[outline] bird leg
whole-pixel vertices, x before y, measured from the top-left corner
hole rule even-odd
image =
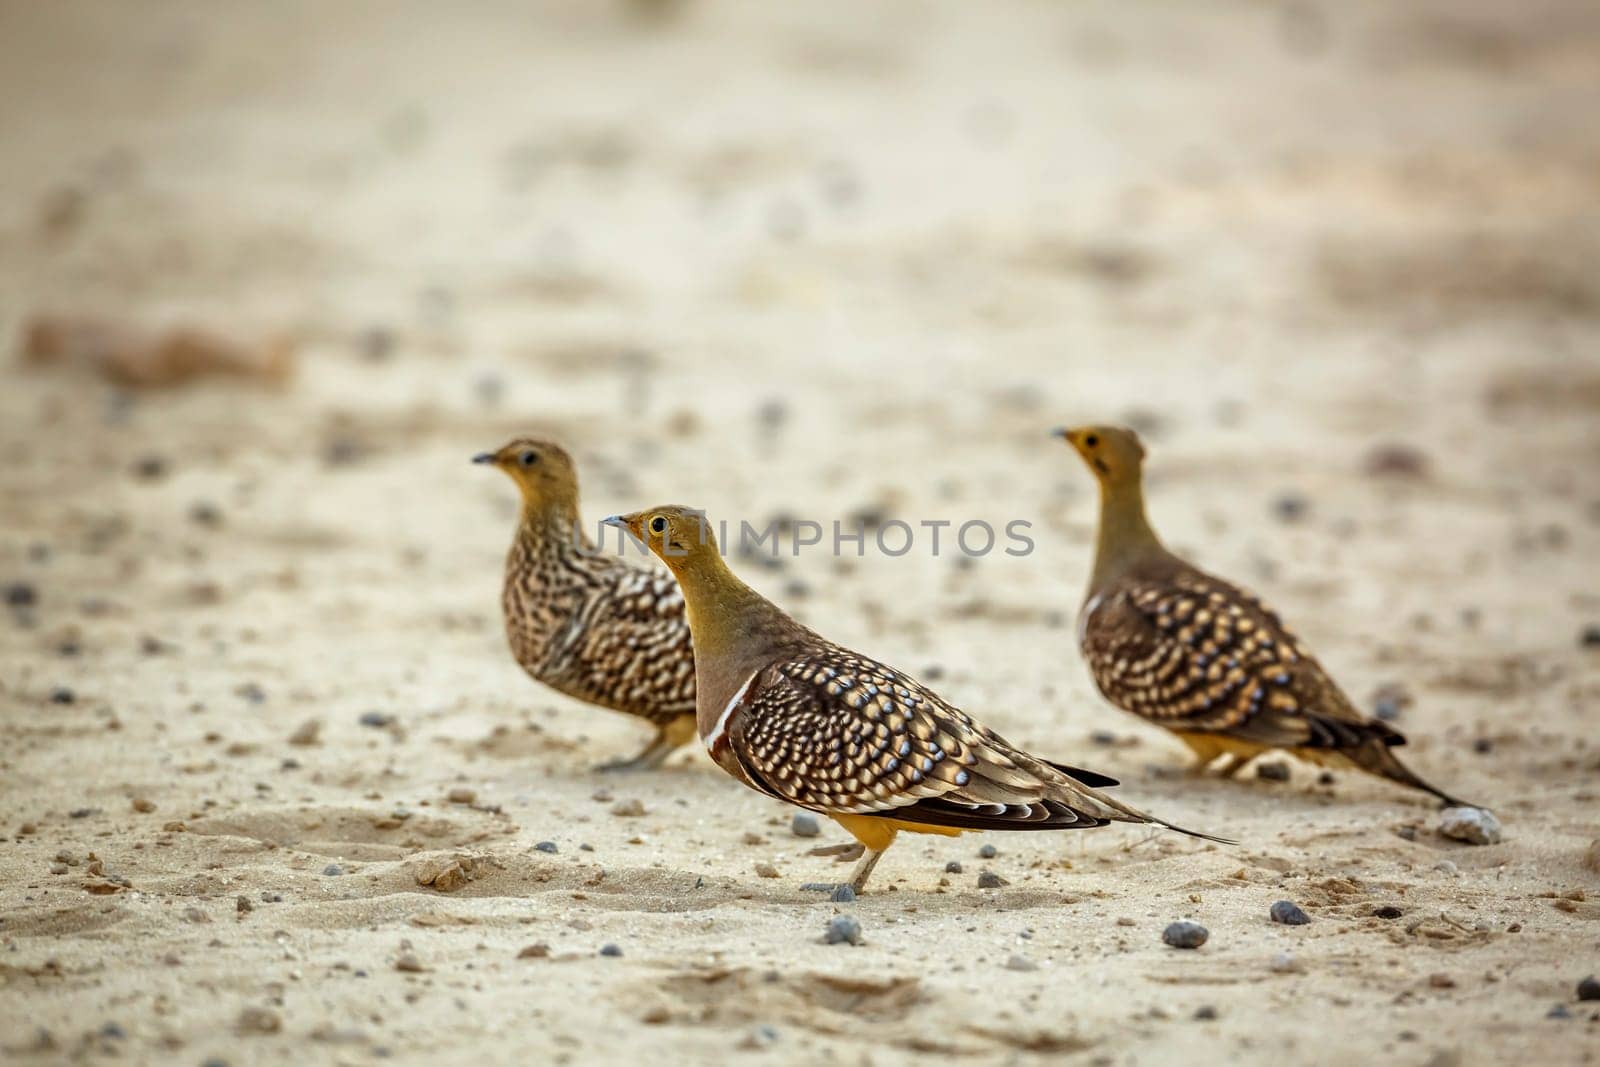
[[[673,752],[694,734],[694,718],[685,715],[657,729],[656,735],[646,747],[634,757],[617,759],[599,765],[595,770],[608,773],[625,773],[659,768]]]
[[[1234,779],[1238,774],[1251,760],[1251,756],[1238,753],[1225,752],[1226,761],[1218,772],[1221,778]]]
[[[849,862],[860,858],[866,850],[865,846],[859,842],[849,842],[832,845],[820,846],[809,850],[807,854],[813,856],[835,856],[835,862]]]
[[[864,849],[864,854],[859,863],[853,871],[849,883],[853,890],[859,893],[863,891],[866,883],[872,871],[884,853],[884,850]]]

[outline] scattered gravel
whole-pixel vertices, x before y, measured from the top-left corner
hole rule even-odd
[[[977,880],[977,887],[981,889],[991,889],[1000,888],[1010,884],[1009,881],[994,872],[985,870],[980,873]]]
[[[858,920],[849,915],[838,915],[829,920],[824,937],[824,942],[828,944],[839,944],[846,943],[857,946],[863,943],[862,929]]]
[[[1186,920],[1180,920],[1169,924],[1163,931],[1162,938],[1167,945],[1182,949],[1195,949],[1205,944],[1209,937],[1209,930],[1197,923]]]
[[[1497,818],[1485,809],[1469,807],[1454,807],[1445,809],[1441,814],[1437,831],[1445,837],[1476,845],[1491,845],[1502,841],[1502,830]]]
[[[534,847],[536,850],[554,855],[560,851],[556,843],[552,841],[540,841]]]
[[[1272,921],[1278,923],[1288,925],[1302,925],[1307,924],[1311,921],[1309,916],[1294,902],[1289,900],[1278,900],[1271,905],[1269,913]]]
[[[796,812],[791,821],[790,828],[793,835],[798,837],[807,838],[819,836],[821,832],[820,824],[817,816],[809,812]]]

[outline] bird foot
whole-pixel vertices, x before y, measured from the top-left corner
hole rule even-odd
[[[835,856],[835,862],[850,862],[860,859],[866,850],[860,842],[851,842],[825,846],[821,846],[809,850],[807,854],[813,856]]]

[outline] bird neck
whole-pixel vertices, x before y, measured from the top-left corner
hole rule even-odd
[[[664,557],[683,591],[694,649],[700,726],[703,735],[748,678],[804,638],[806,631],[775,605],[739,579],[726,564],[713,544],[694,546],[687,555]]]
[[[538,560],[568,551],[592,552],[594,547],[580,520],[576,498],[539,499],[524,495],[513,551],[529,559]]]
[[[1164,554],[1165,550],[1147,519],[1141,478],[1136,474],[1124,478],[1103,480],[1100,484],[1100,515],[1094,566],[1090,583],[1090,595],[1121,576],[1134,566],[1154,555]]]

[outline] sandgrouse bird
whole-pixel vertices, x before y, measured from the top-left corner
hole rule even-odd
[[[1406,740],[1397,730],[1358,711],[1272,610],[1254,596],[1185,562],[1162,546],[1146,517],[1142,486],[1143,447],[1134,431],[1110,425],[1056,431],[1079,453],[1100,483],[1100,516],[1095,562],[1078,625],[1079,644],[1098,689],[1116,706],[1171,731],[1198,756],[1197,772],[1226,756],[1223,774],[1232,775],[1261,752],[1279,747],[1318,765],[1351,766],[1429,793],[1451,805],[1463,804],[1410,772],[1392,751]]]
[[[576,470],[570,456],[553,442],[520,437],[494,452],[476,455],[473,462],[498,467],[515,482],[523,498],[516,533],[507,557],[502,598],[506,634],[515,660],[535,679],[571,697],[642,718],[656,727],[656,736],[638,756],[603,764],[604,771],[657,768],[673,751],[694,737],[695,687],[693,654],[683,598],[671,576],[601,553],[580,526]]]
[[[837,850],[845,860],[861,857],[849,884],[858,892],[899,831],[953,836],[967,830],[1038,830],[1094,827],[1115,821],[1175,827],[1097,792],[1115,779],[1040,759],[1021,751],[905,674],[828,641],[798,623],[738,579],[724,561],[700,512],[673,505],[608,519],[648,545],[673,571],[685,596],[694,642],[698,732],[715,763],[756,791],[834,819],[860,843]]]

